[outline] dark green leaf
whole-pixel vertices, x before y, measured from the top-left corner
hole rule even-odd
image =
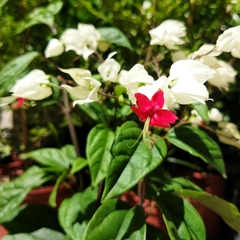
[[[185,125],[177,128],[173,128],[167,133],[166,138],[174,145],[190,153],[191,154],[200,158],[218,171],[226,178],[226,174],[225,165],[219,145],[207,134],[203,131],[197,128],[190,126]]]
[[[56,1],[52,3],[51,3],[46,7],[40,7],[36,8],[30,13],[29,14],[26,19],[25,19],[19,24],[16,34],[20,33],[26,29],[38,24],[45,24],[49,26],[53,31],[54,27],[54,15],[61,10],[63,4],[62,1]]]
[[[84,240],[100,239],[109,240],[113,239],[116,240],[124,240],[122,239],[137,240],[135,239],[141,240],[146,239],[146,234],[145,215],[142,207],[138,206],[131,208],[129,204],[125,202],[122,202],[118,200],[109,200],[102,204],[98,209],[90,221],[87,228],[84,238]]]
[[[101,35],[101,40],[107,42],[116,44],[118,46],[125,47],[131,50],[133,50],[131,44],[125,35],[120,29],[113,27],[103,27],[101,28],[97,28]]]
[[[150,150],[149,146],[144,141],[136,142],[142,132],[137,126],[136,122],[125,122],[119,129],[114,144],[112,148],[112,152],[113,158],[108,169],[102,200],[106,200],[121,194],[130,189],[134,186],[145,176],[150,172],[156,168],[162,161],[166,154],[166,145],[162,138],[157,136],[153,136],[154,144]]]
[[[163,217],[171,239],[181,239],[198,240],[202,240],[206,239],[206,235],[205,228],[203,221],[196,209],[186,200],[173,195],[174,194],[168,194],[164,193],[160,194],[156,201],[160,208],[163,214]]]
[[[9,62],[4,66],[0,72],[0,80],[1,78],[0,85],[0,96],[1,96],[5,93],[10,91],[10,90],[13,86],[18,78],[20,78],[21,73],[26,69],[33,59],[37,57],[39,54],[38,52],[32,51],[34,52],[29,52],[21,55],[21,56],[15,58]]]
[[[178,192],[176,192],[176,194],[181,196],[188,197],[197,201],[209,208],[213,211],[220,215],[225,222],[232,228],[238,232],[240,232],[240,213],[235,205],[227,201],[209,193],[205,192],[198,192],[190,190],[181,190]]]
[[[97,188],[93,189],[90,187],[83,192],[74,194],[71,198],[66,199],[62,202],[60,206],[58,216],[59,214],[59,221],[61,225],[65,231],[71,238],[75,240],[79,240],[83,239],[83,234],[87,225],[88,222],[92,216],[97,207],[96,205],[97,189]]]
[[[87,157],[89,164],[90,171],[92,183],[93,186],[96,186],[105,178],[107,169],[108,166],[111,158],[110,150],[113,142],[114,140],[114,133],[108,129],[105,125],[101,124],[98,124],[89,132],[87,140],[87,145],[86,149]]]

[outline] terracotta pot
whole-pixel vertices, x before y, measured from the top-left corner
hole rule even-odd
[[[22,204],[30,204],[35,203],[49,205],[48,201],[49,199],[49,197],[52,191],[54,186],[52,185],[48,185],[50,186],[42,186],[31,190],[25,199]],[[75,182],[76,181],[72,180],[71,181],[60,184],[58,189],[56,201],[57,207],[59,207],[59,206],[64,199],[71,196],[74,192],[73,189]]]

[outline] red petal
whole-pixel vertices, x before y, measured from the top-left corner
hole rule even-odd
[[[18,98],[17,101],[17,103],[12,105],[11,108],[15,109],[21,107],[23,104],[25,100],[25,98]]]
[[[153,105],[150,99],[146,98],[148,97],[140,93],[135,93],[136,100],[137,100],[136,102],[140,112],[148,113],[149,111],[149,109],[151,109]]]
[[[162,107],[164,103],[164,94],[162,90],[157,91],[154,95],[153,94],[151,101],[152,99],[152,102],[156,104],[158,106],[160,107],[158,108],[162,108]]]
[[[169,123],[174,123],[178,118],[174,113],[168,110],[167,110],[162,109],[156,112],[155,112],[151,119],[150,124],[152,126],[156,126],[160,127],[169,128]]]

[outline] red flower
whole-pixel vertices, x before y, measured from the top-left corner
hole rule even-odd
[[[18,108],[22,106],[25,100],[25,98],[17,98],[17,103],[12,105],[11,107],[14,109]]]
[[[131,109],[139,116],[140,120],[144,121],[148,118],[150,118],[150,126],[154,126],[168,128],[170,123],[174,123],[178,118],[174,113],[168,110],[164,109],[162,109],[164,102],[163,91],[159,90],[152,96],[151,100],[144,95],[140,93],[135,94],[137,106],[131,106]]]

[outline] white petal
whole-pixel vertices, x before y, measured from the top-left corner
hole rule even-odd
[[[62,42],[61,42],[57,39],[56,38],[52,38],[49,42],[44,52],[44,54],[46,58],[53,57],[61,55],[64,51],[64,47]]]

